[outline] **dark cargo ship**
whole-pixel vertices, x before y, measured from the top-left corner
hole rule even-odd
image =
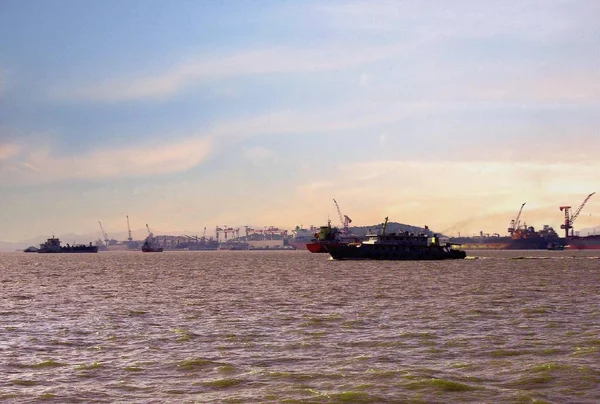
[[[570,236],[567,240],[567,244],[568,244],[566,248],[570,250],[586,250],[591,249],[596,250],[600,250],[600,235],[590,235],[586,236]]]
[[[367,236],[366,240],[358,243],[338,244],[326,244],[325,247],[333,259],[340,260],[433,260],[456,259],[463,259],[467,256],[464,251],[458,249],[452,243],[441,244],[437,235],[430,237],[425,234],[415,234],[407,232],[399,232],[391,234],[386,234],[386,230],[388,219],[386,216],[381,234]]]
[[[41,244],[39,249],[36,251],[39,253],[98,253],[98,247],[91,244],[87,245],[74,245],[72,246],[68,244],[65,246],[61,246],[61,243],[59,239],[55,237],[50,237],[46,242]]]
[[[508,230],[509,236],[501,236],[497,233],[492,235],[480,233],[480,236],[449,238],[452,243],[460,244],[465,249],[471,249],[482,250],[486,249],[505,250],[521,250],[544,249],[563,249],[566,244],[565,239],[560,238],[554,229],[546,224],[541,231],[536,231],[534,227],[525,224],[521,225],[520,219],[524,207],[526,203],[523,203],[515,219],[511,220]]]
[[[450,242],[461,245],[466,250],[472,249],[477,250],[523,250],[546,249],[550,247],[557,249],[563,248],[567,243],[565,239],[559,237],[552,227],[545,225],[542,230],[536,231],[534,227],[528,227],[515,230],[511,236],[501,236],[497,234],[490,235],[481,233],[479,236],[469,237],[454,237],[449,239]]]

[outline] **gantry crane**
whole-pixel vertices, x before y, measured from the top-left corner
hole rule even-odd
[[[581,211],[590,198],[596,193],[594,192],[589,194],[581,204],[573,215],[571,217],[570,212],[571,206],[559,206],[560,211],[564,210],[565,216],[564,224],[561,225],[561,229],[565,229],[565,238],[569,237],[569,229],[571,229],[571,236],[573,236],[573,224],[576,219],[579,215]]]
[[[337,202],[334,198],[333,201],[334,201],[339,217],[340,222],[342,225],[344,233],[348,233],[348,229],[349,225],[352,221],[347,215],[342,215],[341,211]]]
[[[110,239],[109,240],[108,236],[104,230],[102,225],[100,221],[98,221],[98,222],[100,226],[101,232],[106,246],[108,248]]]
[[[518,231],[520,224],[520,218],[524,207],[526,203],[526,202],[521,205],[521,206],[519,211],[515,219],[511,220],[510,225],[508,229],[509,234],[512,236],[517,229]]]

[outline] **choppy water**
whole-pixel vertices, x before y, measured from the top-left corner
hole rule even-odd
[[[600,260],[597,253],[530,251],[488,253],[480,259],[438,262],[332,262],[326,255],[303,252],[168,252],[157,254],[122,252],[76,255],[0,254],[0,399],[18,402],[161,402],[324,403],[351,402],[446,403],[450,402],[563,403],[600,403]]]

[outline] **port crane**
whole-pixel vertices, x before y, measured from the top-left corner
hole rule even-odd
[[[515,219],[511,220],[508,230],[509,233],[512,237],[515,232],[515,231],[519,229],[520,225],[520,218],[524,207],[526,203],[526,202],[521,205],[521,206],[519,211]]]
[[[333,200],[334,202],[337,210],[340,222],[342,224],[344,233],[348,233],[348,229],[349,225],[352,221],[347,215],[342,215],[341,211],[337,202],[334,198]]]
[[[132,234],[130,227],[129,217],[127,214],[126,218],[127,220],[128,238],[128,242],[132,242],[133,241]]]
[[[146,226],[148,233],[149,237],[152,238],[153,236],[153,234],[150,229],[148,224],[146,224]]]
[[[569,229],[571,229],[571,236],[573,236],[573,224],[583,208],[588,201],[595,193],[595,191],[587,196],[577,209],[574,214],[571,215],[570,212],[571,206],[559,206],[560,211],[564,211],[565,215],[565,219],[563,223],[560,228],[565,230],[565,238],[569,237]]]
[[[100,226],[101,232],[106,246],[108,248],[110,239],[109,240],[108,236],[104,230],[102,225],[100,221],[98,221],[98,222]]]

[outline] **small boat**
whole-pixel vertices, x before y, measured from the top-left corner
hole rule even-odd
[[[386,216],[381,234],[369,235],[366,240],[358,243],[336,244],[325,245],[325,247],[333,259],[340,260],[432,260],[455,259],[464,259],[467,253],[457,248],[460,246],[451,243],[441,244],[437,235],[430,237],[425,234],[420,234],[416,235],[408,232],[401,232],[390,234],[386,234],[386,230],[388,219]]]
[[[87,245],[81,244],[72,246],[68,244],[65,246],[61,246],[61,243],[59,239],[53,236],[44,243],[40,244],[40,248],[37,249],[37,253],[98,253],[98,247],[91,244]]]
[[[547,246],[547,250],[563,250],[565,249],[565,245],[560,243],[550,242]]]

